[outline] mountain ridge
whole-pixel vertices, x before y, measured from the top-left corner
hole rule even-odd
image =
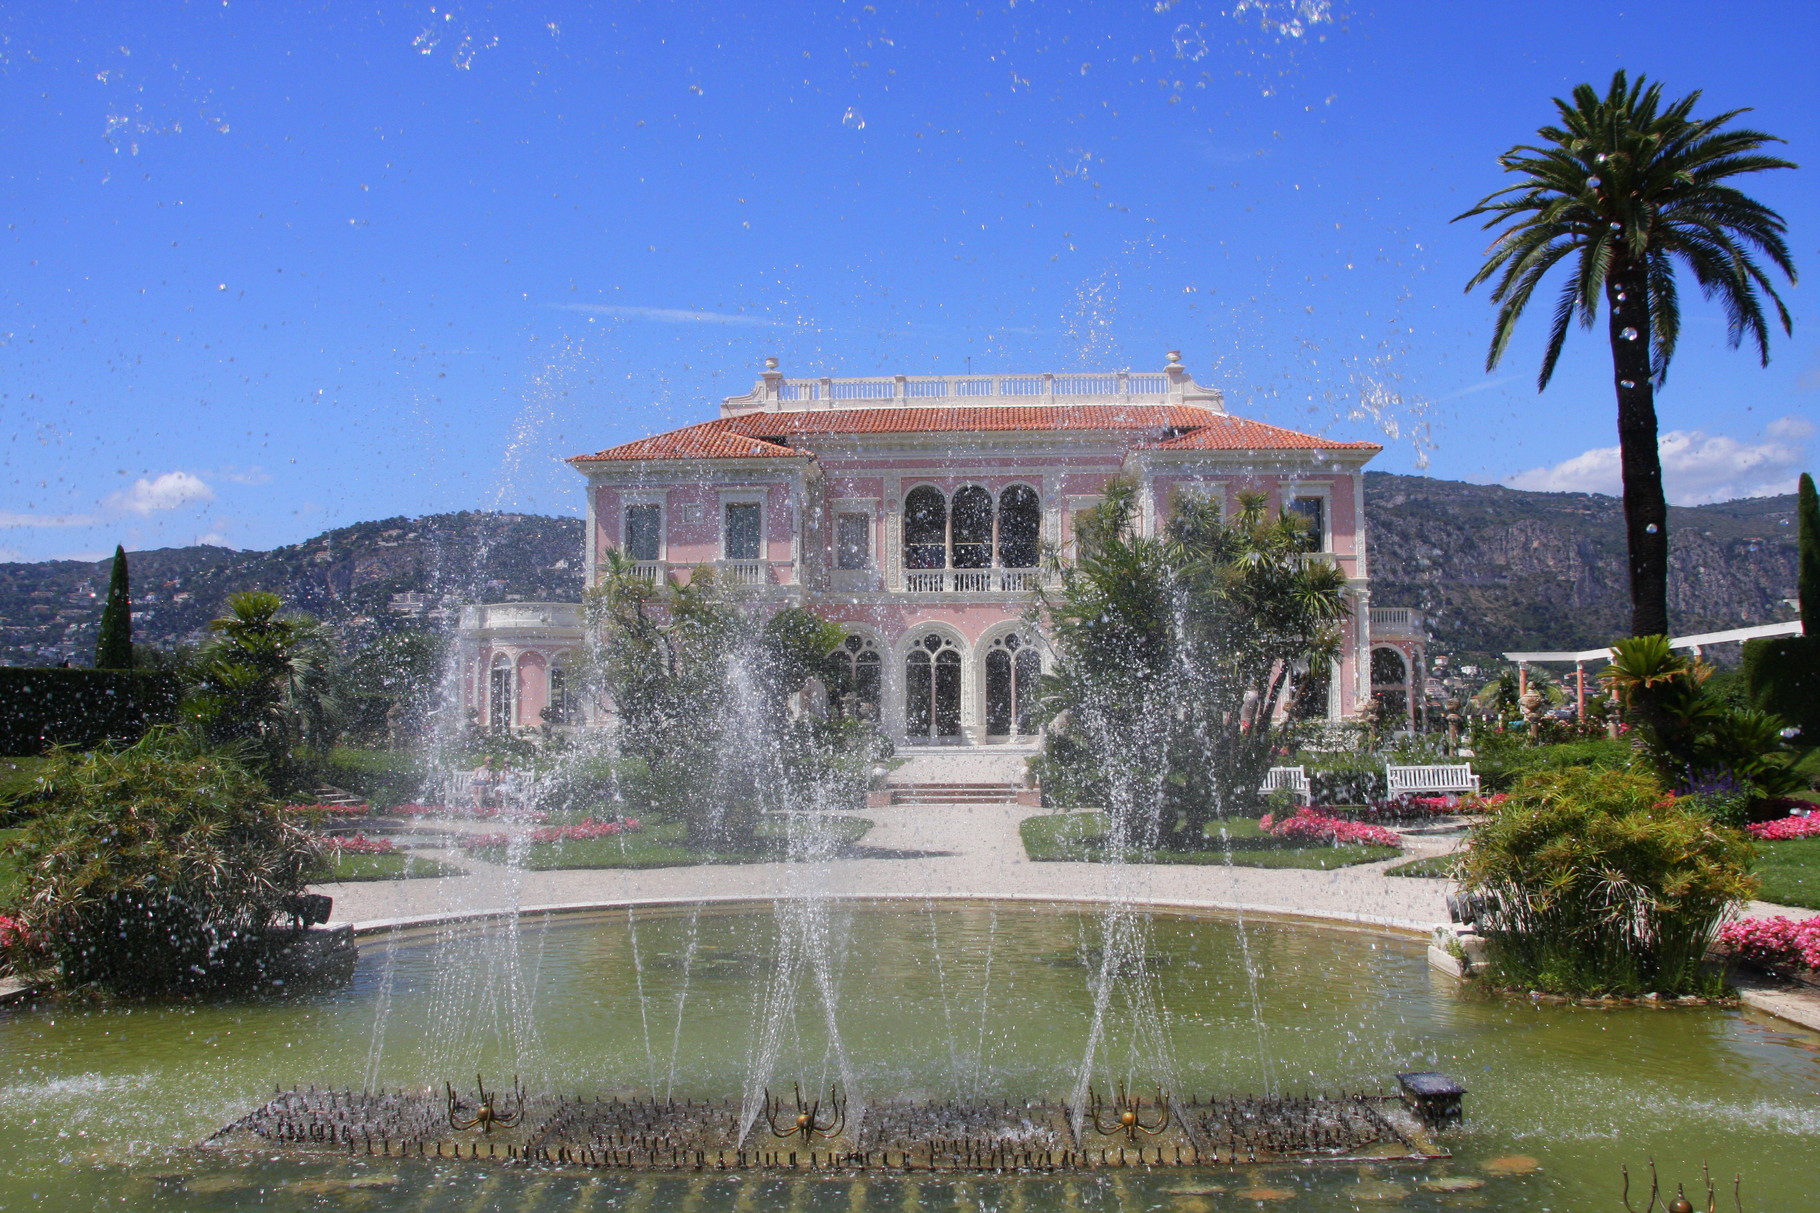
[[[1626,632],[1629,610],[1621,500],[1596,494],[1546,493],[1372,471],[1365,478],[1373,605],[1417,607],[1427,613],[1434,650],[1479,659],[1505,650],[1595,648]],[[443,623],[461,603],[494,600],[577,600],[582,589],[582,519],[541,515],[467,511],[355,523],[265,552],[202,546],[130,553],[136,640],[164,646],[197,640],[234,590],[262,588],[350,633]],[[1670,509],[1670,612],[1678,635],[1793,618],[1796,554],[1794,494]],[[110,561],[0,562],[0,664],[86,663],[91,657]],[[393,595],[423,595],[395,605]]]

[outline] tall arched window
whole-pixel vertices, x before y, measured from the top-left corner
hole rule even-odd
[[[488,727],[493,730],[502,731],[510,729],[513,722],[513,710],[515,671],[509,658],[502,653],[494,657],[489,673],[488,704]]]
[[[876,720],[882,697],[882,659],[876,642],[860,635],[848,635],[833,655],[838,671],[832,696],[834,710],[843,715],[853,712]]]
[[[574,723],[569,688],[568,671],[561,665],[553,665],[549,672],[547,722],[554,725],[568,725]]]
[[[1013,634],[995,640],[985,657],[986,709],[986,733],[990,736],[1030,735],[1035,732],[1034,717],[1042,668],[1040,655],[1023,637]]]
[[[1404,729],[1411,727],[1412,703],[1409,684],[1409,666],[1403,654],[1395,648],[1382,647],[1371,650],[1370,666],[1373,698],[1377,700],[1381,709],[1380,722],[1385,728]]]
[[[951,567],[962,569],[991,568],[993,553],[993,498],[988,490],[975,484],[960,488],[954,495],[952,510],[952,550]]]
[[[906,657],[905,676],[905,720],[907,736],[912,739],[936,740],[960,737],[960,702],[961,658],[957,647],[945,636],[932,634],[922,638]]]
[[[940,569],[946,567],[947,517],[947,503],[941,491],[925,484],[914,489],[906,496],[903,525],[904,560],[906,567],[913,569]]]
[[[1026,485],[1013,485],[1002,492],[999,500],[997,538],[998,567],[1014,569],[1034,568],[1037,564],[1040,535],[1040,506],[1037,493]]]

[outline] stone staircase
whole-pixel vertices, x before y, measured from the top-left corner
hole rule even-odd
[[[1024,777],[1025,764],[1024,755],[955,750],[938,753],[919,753],[892,771],[882,787],[875,787],[868,797],[869,807],[900,805],[1040,805],[1038,789],[1027,786]]]

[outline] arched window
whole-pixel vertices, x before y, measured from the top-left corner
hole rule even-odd
[[[1374,686],[1393,686],[1400,687],[1407,683],[1407,665],[1401,653],[1394,648],[1381,647],[1372,649],[1371,658],[1371,680]]]
[[[940,569],[946,567],[947,517],[947,503],[941,492],[932,486],[924,485],[914,489],[906,496],[903,525],[904,560],[906,567],[913,569]]]
[[[995,640],[985,656],[986,710],[986,732],[989,736],[1030,735],[1035,732],[1034,717],[1042,665],[1038,651],[1024,638],[1013,633]]]
[[[550,669],[548,682],[549,700],[545,715],[548,723],[555,725],[568,725],[574,723],[569,687],[568,671],[561,665],[555,665]]]
[[[954,495],[952,515],[952,552],[951,567],[962,569],[991,568],[993,552],[993,498],[988,490],[975,484],[960,488]]]
[[[1402,653],[1395,648],[1381,647],[1372,649],[1370,667],[1373,697],[1380,705],[1380,725],[1390,729],[1406,729],[1411,727],[1412,703],[1408,685],[1409,667]]]
[[[831,696],[833,710],[842,715],[857,715],[867,719],[876,719],[882,701],[882,658],[876,642],[860,635],[848,635],[833,655],[838,670]]]
[[[488,706],[487,724],[490,729],[498,731],[510,730],[513,722],[513,709],[515,673],[511,660],[503,654],[498,654],[493,660],[489,673]]]
[[[997,545],[999,567],[1015,569],[1034,568],[1038,562],[1040,530],[1040,505],[1036,492],[1026,485],[1015,485],[1004,490],[999,499]]]
[[[960,737],[960,700],[961,660],[958,648],[946,636],[931,634],[921,639],[905,658],[905,721],[907,738],[936,740]]]

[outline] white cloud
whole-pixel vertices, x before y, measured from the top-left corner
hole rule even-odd
[[[191,473],[179,470],[163,473],[151,479],[139,478],[130,489],[111,495],[104,503],[111,507],[144,515],[178,508],[192,503],[214,501],[215,493],[207,483]]]
[[[0,512],[0,528],[42,528],[75,527],[91,525],[97,521],[95,517],[88,515],[47,515],[7,512]]]
[[[1787,415],[1768,424],[1763,431],[1762,440],[1754,443],[1698,430],[1679,430],[1660,435],[1659,442],[1666,496],[1673,505],[1692,505],[1792,492],[1807,455],[1806,444],[1816,428],[1804,419]],[[1514,488],[1535,491],[1600,493],[1615,496],[1623,493],[1619,447],[1594,448],[1549,467],[1533,468],[1505,478],[1504,484]]]
[[[663,323],[720,325],[750,327],[780,328],[789,326],[784,322],[756,316],[681,309],[575,303],[550,305],[559,309],[593,315],[648,320]]]

